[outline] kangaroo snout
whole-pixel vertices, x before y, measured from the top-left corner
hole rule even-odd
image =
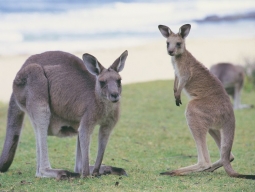
[[[110,101],[114,103],[119,101],[120,96],[119,93],[111,93],[109,99]]]

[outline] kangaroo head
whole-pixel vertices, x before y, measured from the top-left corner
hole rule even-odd
[[[96,92],[100,94],[101,98],[106,99],[114,103],[119,101],[121,94],[122,89],[121,84],[121,77],[118,73],[123,70],[127,56],[128,56],[128,51],[124,51],[113,63],[108,69],[105,69],[98,61],[95,57],[87,53],[83,55],[83,60],[86,67],[91,74],[96,76],[97,81],[96,82]]]
[[[184,52],[185,48],[185,38],[188,36],[191,26],[190,24],[186,24],[182,26],[181,26],[178,33],[177,34],[173,33],[169,27],[163,25],[159,25],[158,27],[162,35],[166,38],[167,38],[167,50],[168,54],[172,56],[176,56],[180,55]]]

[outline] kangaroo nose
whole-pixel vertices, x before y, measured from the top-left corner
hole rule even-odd
[[[111,93],[110,96],[109,100],[115,103],[116,102],[118,102],[119,98],[119,94],[117,93]]]
[[[168,51],[169,54],[172,55],[174,51]]]
[[[120,95],[117,93],[112,93],[111,96],[111,97],[115,99]]]

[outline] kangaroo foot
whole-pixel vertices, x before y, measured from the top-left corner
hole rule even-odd
[[[115,175],[122,175],[127,176],[127,174],[125,170],[121,168],[109,166],[103,165],[101,165],[99,172],[98,170],[94,170],[94,166],[90,166],[90,169],[93,169],[92,176],[99,177],[97,176],[104,175],[112,174]]]
[[[79,178],[81,174],[72,172],[66,170],[56,169],[47,168],[45,169],[40,169],[40,170],[36,175],[36,177],[42,177],[57,178],[55,179],[60,180],[70,178]]]
[[[216,161],[218,162],[213,163],[211,167],[203,171],[209,172],[212,172],[223,166],[221,162],[221,160]],[[229,162],[231,162],[235,159],[233,158],[229,160],[231,161]]]
[[[64,170],[60,171],[59,172],[57,175],[56,179],[58,180],[62,180],[70,178],[80,178],[80,174],[79,173],[75,173]]]
[[[184,167],[174,170],[161,173],[161,175],[165,175],[176,176],[186,175],[190,173],[204,171],[206,169],[211,168],[210,163],[202,162],[204,163],[199,163],[185,167]]]

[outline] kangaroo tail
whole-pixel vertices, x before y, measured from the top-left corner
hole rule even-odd
[[[230,163],[231,162],[227,163],[228,164],[224,165],[225,170],[230,177],[238,178],[247,179],[255,180],[255,175],[248,175],[240,174],[234,171]]]
[[[235,121],[228,121],[225,126],[223,130],[222,128],[222,132],[223,134],[221,136],[222,141],[221,144],[221,160],[224,168],[227,173],[230,177],[238,178],[249,179],[255,180],[255,175],[250,175],[240,174],[235,171],[232,167],[230,162],[230,158],[231,150],[234,138]],[[234,118],[234,113],[233,116]]]
[[[23,122],[24,116],[25,113],[20,109],[16,102],[13,94],[12,94],[9,105],[7,125],[6,136],[2,153],[0,159],[0,172],[6,172],[9,168],[13,161],[18,144],[21,131]]]
[[[255,180],[255,175],[244,175],[240,174],[236,177],[239,178],[248,179]]]

